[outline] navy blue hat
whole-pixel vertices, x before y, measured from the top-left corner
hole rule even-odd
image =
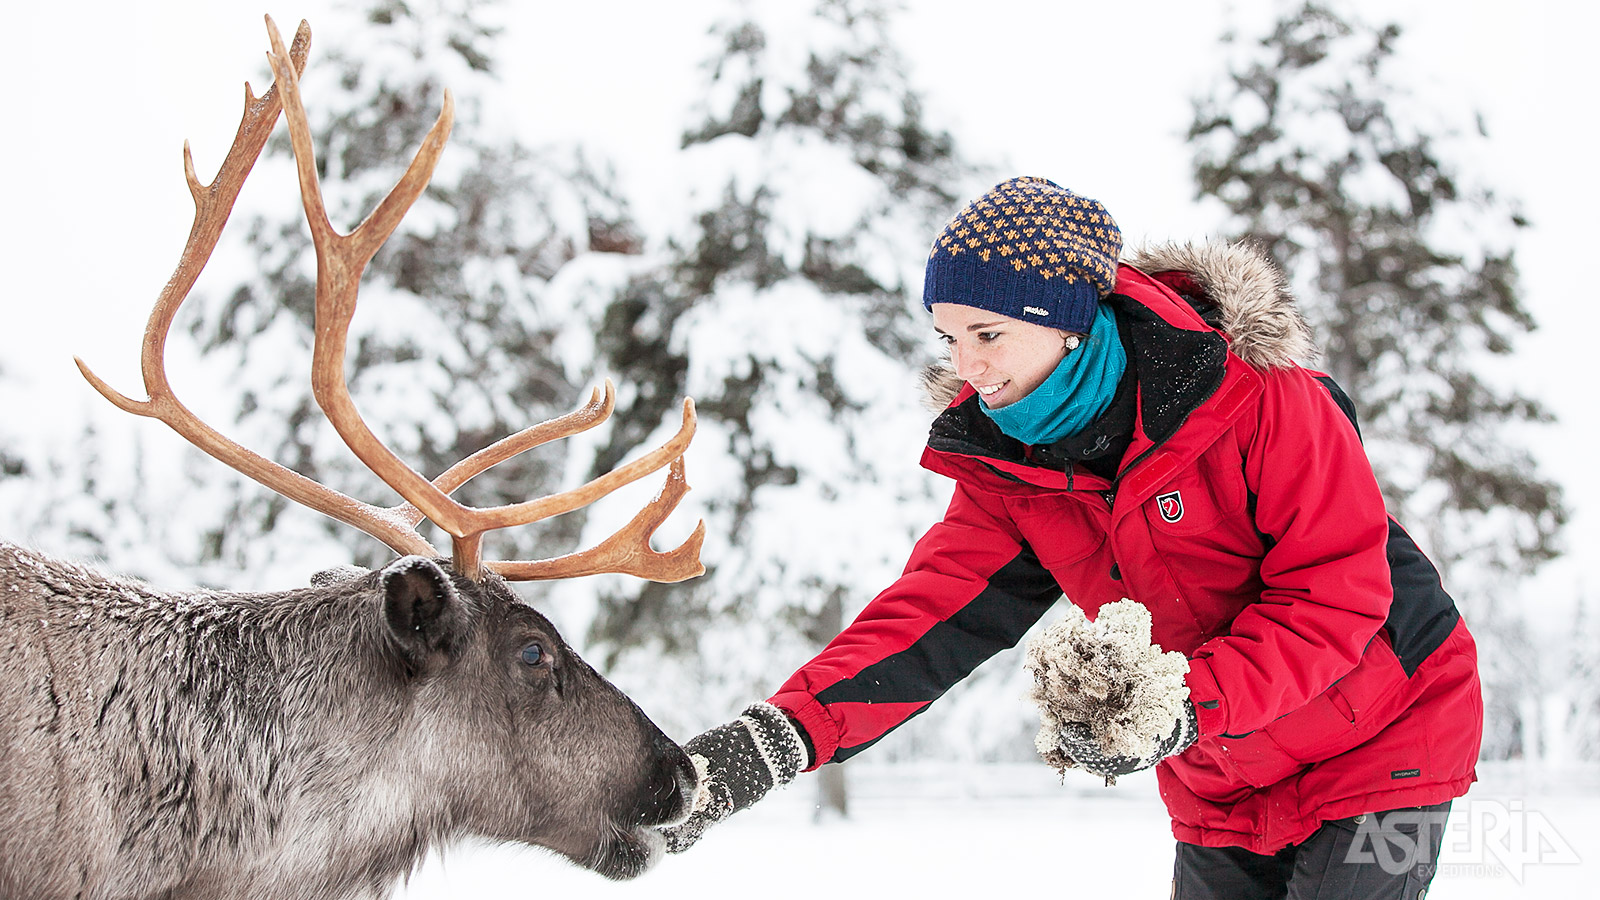
[[[989,310],[1016,319],[1078,333],[1088,332],[1101,298],[1112,291],[1122,242],[1119,228],[1101,203],[1077,195],[1042,177],[1017,177],[1001,183],[953,217],[933,243],[925,272],[923,306],[946,302]]]

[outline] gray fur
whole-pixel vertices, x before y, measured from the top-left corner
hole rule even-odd
[[[492,574],[481,584],[453,577],[442,562],[406,557],[383,570],[281,593],[168,593],[0,542],[0,640],[7,672],[0,684],[0,898],[116,900],[201,898],[380,898],[433,847],[471,835],[543,845],[613,878],[638,875],[660,851],[649,827],[686,814],[694,777],[687,759],[628,699],[575,656],[546,618],[523,604]],[[528,666],[520,653],[531,642],[543,644],[553,665]]]
[[[1148,246],[1133,251],[1123,262],[1146,273],[1177,271],[1189,273],[1221,311],[1222,328],[1232,352],[1247,363],[1262,368],[1282,368],[1316,360],[1318,352],[1308,326],[1298,308],[1282,271],[1264,252],[1248,244],[1215,242],[1200,245],[1171,243]],[[935,412],[944,410],[960,391],[963,383],[944,360],[930,366],[922,375],[926,407]]]

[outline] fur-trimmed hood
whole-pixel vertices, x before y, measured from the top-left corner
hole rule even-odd
[[[1202,245],[1170,243],[1140,248],[1131,254],[1125,263],[1146,273],[1180,272],[1187,273],[1219,312],[1220,330],[1229,339],[1229,349],[1247,363],[1260,368],[1283,368],[1312,361],[1319,355],[1309,329],[1298,308],[1281,269],[1261,249],[1249,244],[1216,242]]]
[[[1229,341],[1229,350],[1245,362],[1260,368],[1282,368],[1313,361],[1318,355],[1311,333],[1291,294],[1284,274],[1265,252],[1249,244],[1216,242],[1204,244],[1170,243],[1147,246],[1133,251],[1122,263],[1149,274],[1175,272],[1187,274],[1204,295],[1202,299],[1215,310],[1210,317]],[[963,384],[946,362],[931,365],[922,377],[928,407],[933,411],[944,410],[959,392]]]

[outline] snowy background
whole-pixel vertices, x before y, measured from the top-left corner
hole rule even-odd
[[[7,273],[0,374],[26,386],[7,394],[4,431],[67,440],[102,407],[70,363],[79,354],[115,386],[137,385],[137,344],[152,297],[168,276],[192,214],[181,176],[181,141],[190,139],[202,177],[209,177],[236,123],[244,79],[264,91],[262,12],[270,12],[283,29],[328,20],[326,0],[264,9],[260,0],[163,0],[140,4],[59,1],[7,12],[13,47],[0,62],[11,90],[1,166],[7,175],[0,247]],[[975,889],[1124,890],[1129,897],[1165,895],[1171,844],[1152,783],[1128,778],[1115,790],[1057,780],[1046,768],[889,766],[864,759],[852,765],[853,815],[812,827],[813,789],[800,784],[709,836],[703,846],[634,884],[613,886],[533,852],[478,848],[430,865],[407,891],[413,897],[495,895],[559,889],[639,896],[654,890],[730,897],[766,877],[779,883],[764,896],[812,896],[818,889],[796,870],[815,866],[824,883],[951,893]],[[958,136],[967,155],[1007,173],[1042,174],[1108,204],[1133,242],[1204,237],[1216,213],[1192,201],[1189,151],[1181,144],[1193,89],[1215,73],[1215,38],[1227,25],[1258,26],[1272,15],[1267,2],[1136,0],[1119,4],[993,0],[976,14],[968,3],[911,0],[893,30],[931,119]],[[1521,342],[1510,379],[1558,413],[1560,428],[1531,437],[1546,471],[1564,486],[1573,517],[1564,534],[1568,553],[1527,584],[1524,602],[1534,629],[1559,634],[1592,584],[1583,568],[1600,538],[1600,475],[1588,460],[1596,434],[1589,348],[1600,314],[1570,270],[1588,258],[1600,189],[1590,160],[1593,75],[1587,44],[1600,16],[1593,6],[1559,1],[1439,4],[1367,0],[1354,7],[1407,26],[1404,59],[1418,82],[1483,113],[1494,140],[1472,164],[1484,178],[1521,202],[1533,225],[1517,238],[1524,296],[1541,329]],[[735,5],[722,2],[539,2],[516,3],[502,45],[501,69],[517,114],[510,127],[529,143],[579,141],[611,158],[640,223],[669,222],[683,209],[682,185],[657,164],[677,151],[709,47],[707,27]],[[1447,853],[1435,897],[1572,896],[1598,872],[1600,793],[1591,773],[1556,761],[1488,765],[1458,822],[1486,830]],[[1058,859],[1070,847],[1074,876],[1041,873],[1038,861]],[[152,437],[141,452],[174,453],[175,441]],[[323,30],[311,59],[335,37]],[[692,494],[680,516],[697,516]]]
[[[7,326],[0,352],[7,371],[28,376],[38,407],[8,415],[30,422],[103,402],[84,389],[70,358],[79,354],[115,385],[137,385],[137,356],[129,339],[141,333],[151,297],[168,276],[192,214],[179,163],[182,140],[192,140],[200,173],[212,172],[237,121],[243,80],[265,89],[260,1],[164,0],[138,5],[66,0],[27,4],[7,14],[17,45],[0,64],[17,91],[8,103],[4,237]],[[1129,241],[1203,238],[1215,220],[1191,200],[1190,154],[1182,144],[1192,90],[1214,74],[1214,38],[1229,26],[1267,21],[1268,0],[1133,0],[1120,4],[998,0],[981,16],[958,2],[909,2],[894,27],[931,117],[958,136],[970,155],[1007,172],[1042,174],[1108,204],[1123,225]],[[1481,111],[1495,139],[1477,169],[1501,191],[1520,200],[1533,224],[1517,242],[1524,294],[1541,328],[1520,342],[1515,381],[1558,412],[1561,433],[1539,437],[1539,458],[1566,490],[1574,514],[1564,543],[1572,551],[1600,544],[1600,471],[1587,462],[1595,410],[1586,370],[1592,336],[1600,332],[1600,305],[1583,300],[1569,270],[1592,249],[1600,176],[1588,160],[1594,130],[1587,115],[1596,81],[1585,47],[1600,8],[1555,0],[1462,2],[1445,15],[1425,0],[1354,3],[1374,21],[1388,16],[1406,27],[1404,60],[1418,80]],[[641,221],[668,216],[683,200],[675,185],[654,178],[652,161],[677,150],[708,45],[707,26],[735,4],[704,0],[675,4],[598,0],[588,3],[516,3],[501,66],[523,119],[516,125],[531,143],[579,139],[614,159]],[[1095,74],[1097,115],[1117,119],[1115,139],[1087,137],[1080,116],[1041,110],[1041,95],[1059,91],[1078,68]],[[1580,551],[1545,568],[1528,602],[1565,604],[1588,586]],[[302,17],[316,23],[332,0],[269,10],[287,35]],[[1118,52],[1136,45],[1137,64]]]
[[[1062,783],[1044,766],[1001,765],[955,768],[934,765],[883,767],[868,765],[851,771],[855,802],[849,820],[813,821],[810,794],[798,783],[712,830],[689,852],[668,858],[640,880],[608,883],[539,851],[508,846],[478,847],[429,861],[403,892],[407,900],[516,896],[519,892],[568,890],[593,898],[653,896],[795,900],[820,896],[863,897],[1169,897],[1171,886],[1172,842],[1153,776],[1125,777],[1110,789],[1083,775]],[[1521,772],[1491,767],[1467,797],[1454,804],[1430,897],[1451,900],[1496,900],[1509,897],[1574,898],[1591,896],[1600,829],[1595,817],[1597,785],[1548,782]]]

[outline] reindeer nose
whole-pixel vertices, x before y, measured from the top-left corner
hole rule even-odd
[[[677,824],[686,818],[692,809],[695,793],[698,786],[698,776],[692,763],[683,749],[664,734],[658,731],[653,737],[650,756],[653,761],[643,802],[637,812],[636,824],[653,827]]]
[[[685,820],[692,811],[699,784],[699,775],[687,754],[679,748],[673,766],[674,791],[676,808],[666,820],[667,823],[677,824]]]

